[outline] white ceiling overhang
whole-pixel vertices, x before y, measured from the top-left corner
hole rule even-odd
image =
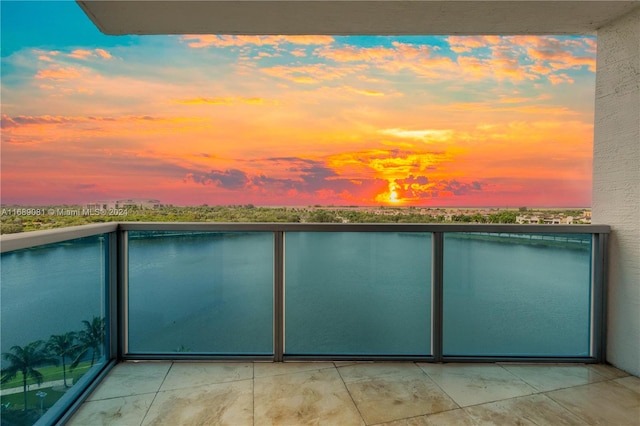
[[[335,35],[370,34],[400,35],[405,34],[578,34],[591,33],[640,6],[640,0],[623,1],[611,0],[600,1],[540,0],[511,1],[503,0],[233,0],[191,1],[187,0],[77,0],[79,5],[102,32],[112,35],[135,34],[327,34]]]

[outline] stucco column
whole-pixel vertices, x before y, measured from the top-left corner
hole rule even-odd
[[[608,282],[608,307],[607,360],[615,366],[640,377],[640,6],[625,16],[605,26],[598,31],[593,178],[592,223],[611,225],[612,229],[609,248]]]

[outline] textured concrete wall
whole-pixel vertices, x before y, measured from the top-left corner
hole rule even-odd
[[[608,336],[607,360],[614,365],[640,377],[640,7],[627,15],[598,30],[593,186],[592,222],[612,225],[612,232],[609,249]]]

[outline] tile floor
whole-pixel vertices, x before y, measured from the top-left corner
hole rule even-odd
[[[363,363],[339,362],[287,363],[131,362],[117,365],[82,406],[68,424],[75,425],[233,425],[384,425],[388,426],[421,425],[640,425],[640,379],[609,366],[573,364],[541,365],[501,363],[497,364]]]

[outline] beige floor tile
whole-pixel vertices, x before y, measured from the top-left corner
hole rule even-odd
[[[253,363],[228,363],[206,362],[178,362],[174,363],[160,389],[162,391],[183,388],[188,388],[203,385],[251,379],[253,378]]]
[[[627,376],[627,377],[616,379],[613,381],[632,390],[640,394],[640,378],[633,376]]]
[[[610,366],[586,364],[539,365],[507,363],[501,364],[452,364],[361,362],[342,361],[334,363],[214,363],[129,362],[117,365],[70,421],[71,425],[164,425],[228,424],[233,425],[361,425],[365,423],[389,426],[511,424],[561,425],[566,424],[640,426],[640,379]]]
[[[288,426],[303,425],[336,425],[347,426],[364,424],[336,369],[323,369],[254,379],[254,412],[256,425],[284,425]]]
[[[574,413],[586,422],[590,424],[615,425],[640,425],[640,393],[613,381],[608,381],[585,385],[546,393],[547,396]]]
[[[338,370],[345,383],[350,383],[365,380],[369,380],[373,378],[393,377],[404,376],[414,376],[417,374],[425,375],[420,368],[415,364],[410,362],[375,362],[377,363],[347,365],[339,368]]]
[[[569,426],[571,425],[580,426],[584,425],[584,421],[549,398],[540,394],[536,394],[468,407],[464,409],[470,416],[477,425],[508,425]]]
[[[453,410],[434,414],[426,416],[427,423],[426,424],[430,426],[474,426],[475,424],[470,416],[462,409]]]
[[[341,367],[339,371],[366,424],[373,424],[450,410],[458,407],[437,385],[414,364],[374,364],[372,365],[357,365]]]
[[[605,377],[606,380],[624,377],[630,375],[622,370],[621,370],[609,365],[599,364],[588,364],[587,366],[599,374]]]
[[[328,368],[336,368],[332,362],[287,362],[285,363],[254,363],[254,377],[265,377],[286,374],[290,374],[303,371],[310,371]]]
[[[587,366],[583,365],[514,365],[504,364],[501,366],[539,391],[543,392],[607,380],[606,378]]]
[[[171,362],[127,362],[116,365],[106,378],[97,388],[88,399],[90,401],[125,396],[148,393],[153,392],[157,392],[165,378],[169,369],[171,366]]]
[[[73,426],[98,426],[102,425],[109,426],[136,426],[141,424],[155,396],[155,393],[148,394],[119,397],[103,400],[85,402],[66,425]]]
[[[171,426],[208,425],[206,426],[221,425],[239,426],[248,425],[253,425],[253,380],[238,381],[198,386],[192,388],[171,390],[159,392],[143,422],[144,426],[157,426],[162,425]]]
[[[377,425],[375,426],[475,426],[475,424],[470,416],[462,409],[452,410],[434,414],[403,419]]]
[[[500,366],[493,364],[426,364],[420,363],[419,366],[459,405],[463,407],[536,393],[535,389]]]

